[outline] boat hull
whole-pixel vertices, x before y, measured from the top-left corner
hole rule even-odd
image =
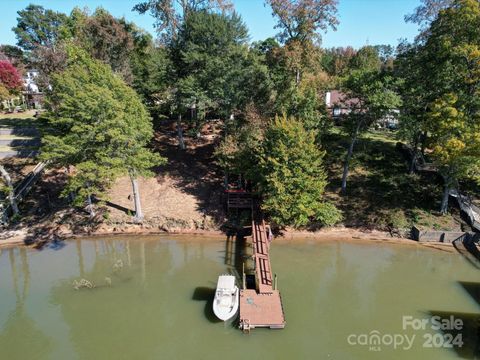
[[[226,321],[231,319],[237,314],[239,306],[239,290],[235,283],[235,277],[230,275],[223,275],[219,277],[216,291],[215,296],[213,303],[213,311],[216,316],[222,321]]]

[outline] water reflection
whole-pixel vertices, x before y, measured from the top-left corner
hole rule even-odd
[[[70,330],[70,338],[79,357],[87,359],[100,358],[110,358],[111,354],[122,354],[122,358],[143,358],[151,355],[158,346],[159,334],[151,330],[157,328],[165,312],[157,303],[158,297],[152,295],[147,286],[148,274],[160,271],[167,271],[170,264],[168,257],[163,257],[164,262],[149,264],[147,260],[148,253],[145,242],[116,241],[108,240],[94,240],[93,247],[87,242],[89,249],[93,248],[94,254],[84,254],[81,241],[76,242],[79,276],[93,284],[93,288],[86,287],[75,290],[71,283],[80,279],[73,277],[65,279],[51,290],[51,303],[60,307],[63,320],[67,323]],[[138,335],[136,341],[141,342],[141,346],[131,346],[132,334]],[[84,266],[88,262],[92,262],[90,267]],[[150,245],[149,250],[154,251]]]
[[[337,242],[319,244],[312,242],[274,244],[272,248],[272,266],[277,272],[288,324],[283,332],[258,331],[246,338],[230,324],[225,327],[214,317],[211,304],[218,275],[227,272],[235,273],[247,261],[252,248],[239,249],[243,244],[234,239],[227,245],[224,240],[193,241],[162,238],[151,239],[104,239],[69,241],[60,252],[46,248],[42,251],[29,251],[24,249],[4,250],[0,255],[0,350],[2,359],[102,358],[224,358],[227,353],[231,360],[245,358],[245,349],[264,359],[282,358],[397,359],[445,359],[461,356],[467,358],[478,355],[475,320],[479,299],[478,273],[455,256],[423,249],[378,245],[366,245]],[[375,329],[388,333],[401,331],[401,315],[426,315],[421,309],[457,310],[459,317],[464,316],[469,336],[469,348],[458,354],[446,350],[426,351],[419,347],[408,353],[392,352],[373,353],[361,347],[349,347],[345,338],[352,333],[361,334]],[[73,287],[83,279],[87,280],[93,287]],[[456,281],[460,279],[465,280],[459,287]]]
[[[26,302],[28,295],[30,284],[30,271],[28,263],[28,257],[26,248],[7,249],[10,266],[11,283],[15,297],[15,307],[9,314],[6,322],[1,329],[0,334],[0,348],[3,352],[8,350],[9,358],[14,359],[26,359],[37,358],[41,355],[47,357],[51,352],[53,346],[52,339],[39,329],[35,322],[31,318],[26,309]],[[20,264],[16,264],[19,259]]]

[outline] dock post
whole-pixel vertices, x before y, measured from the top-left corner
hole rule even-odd
[[[274,290],[277,290],[278,289],[277,278],[277,274],[274,274]]]
[[[246,282],[245,269],[245,265],[243,261],[242,266],[242,286],[244,291],[246,288]]]

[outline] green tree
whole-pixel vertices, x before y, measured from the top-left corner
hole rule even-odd
[[[61,28],[67,22],[67,17],[65,14],[45,9],[42,6],[30,4],[25,9],[18,11],[17,26],[12,29],[16,35],[18,41],[17,44],[23,49],[28,51],[33,50],[39,47],[46,47],[51,48],[55,46],[61,33]]]
[[[96,194],[99,198],[117,177],[124,174],[130,176],[135,200],[136,220],[141,221],[143,216],[136,176],[147,176],[151,174],[150,168],[163,162],[163,158],[149,151],[146,147],[153,135],[150,118],[138,95],[119,78],[113,74],[109,66],[91,58],[85,51],[75,47],[68,46],[69,60],[66,70],[53,76],[53,89],[47,100],[47,112],[44,117],[47,131],[43,139],[42,158],[57,166],[73,166],[64,195],[74,192],[79,194],[77,203],[82,203],[86,196],[90,203],[90,195]]]
[[[316,133],[305,129],[300,121],[285,116],[278,118],[267,128],[258,161],[259,189],[263,198],[262,208],[270,215],[273,221],[280,225],[304,226],[313,221],[317,221],[325,225],[332,225],[340,220],[340,212],[331,204],[325,200],[323,195],[326,184],[326,175],[323,164],[324,151],[319,150],[315,141]]]
[[[352,57],[356,55],[356,50],[349,46],[344,48],[340,47],[327,49],[323,49],[322,53],[321,60],[322,69],[327,72],[330,76],[339,77],[346,76],[350,69],[350,64]]]
[[[176,39],[177,35],[185,20],[191,13],[204,10],[209,11],[217,10],[224,12],[234,9],[232,3],[228,0],[148,0],[140,3],[134,6],[133,10],[138,11],[141,15],[149,12],[155,19],[155,26],[157,31],[167,43]]]
[[[227,116],[241,110],[250,102],[256,102],[260,98],[268,98],[269,79],[266,67],[260,63],[254,53],[248,51],[248,31],[240,16],[234,12],[230,15],[197,11],[189,14],[179,32],[177,40],[172,45],[172,61],[176,70],[177,77],[176,90],[176,101],[177,113],[181,114],[194,105],[198,113],[205,113],[212,112],[218,115]]]
[[[396,116],[392,111],[399,108],[401,104],[401,98],[397,93],[398,81],[394,77],[387,73],[376,70],[353,70],[343,84],[343,89],[347,95],[344,102],[348,106],[350,111],[345,120],[345,130],[350,138],[350,144],[345,158],[341,189],[344,194],[346,192],[350,161],[352,157],[355,144],[361,132],[366,130],[376,121],[381,119],[386,116]]]
[[[143,98],[144,102],[149,106],[151,112],[169,114],[168,105],[165,96],[172,79],[174,78],[172,62],[171,62],[168,51],[165,47],[158,47],[154,46],[151,35],[143,32],[139,32],[134,35],[134,50],[130,55],[130,66],[132,74],[132,86]]]
[[[429,86],[435,90],[435,97],[428,107],[426,122],[429,136],[428,143],[432,150],[432,156],[437,164],[445,181],[444,192],[441,209],[444,214],[447,210],[448,204],[448,192],[461,178],[478,177],[478,154],[480,109],[480,26],[480,3],[475,0],[455,0],[449,7],[439,11],[437,19],[433,21],[428,31],[428,35],[421,50],[425,58],[430,59]]]
[[[371,46],[364,46],[356,52],[356,54],[351,58],[349,66],[351,70],[359,70],[370,71],[379,70],[381,67],[381,62],[378,51],[375,47]]]
[[[458,186],[457,180],[463,178],[474,178],[480,181],[480,118],[477,113],[474,121],[466,114],[465,110],[458,101],[458,97],[454,94],[448,94],[431,105],[431,109],[428,114],[431,137],[429,143],[435,163],[439,166],[439,170],[443,177],[444,181],[444,190],[440,209],[443,214],[447,213],[448,207],[448,202],[450,190]]]

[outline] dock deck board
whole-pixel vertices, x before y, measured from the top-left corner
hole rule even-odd
[[[252,289],[240,290],[240,323],[243,328],[248,330],[259,327],[276,328],[285,328],[285,322],[281,300],[279,290],[274,290],[268,294],[261,294]]]
[[[254,252],[256,285],[257,289],[242,289],[240,292],[240,327],[245,331],[255,328],[261,327],[274,328],[280,329],[285,327],[285,320],[281,298],[279,290],[273,288],[272,272],[269,255],[269,250],[270,244],[267,237],[265,222],[262,220],[252,221],[252,242]]]

